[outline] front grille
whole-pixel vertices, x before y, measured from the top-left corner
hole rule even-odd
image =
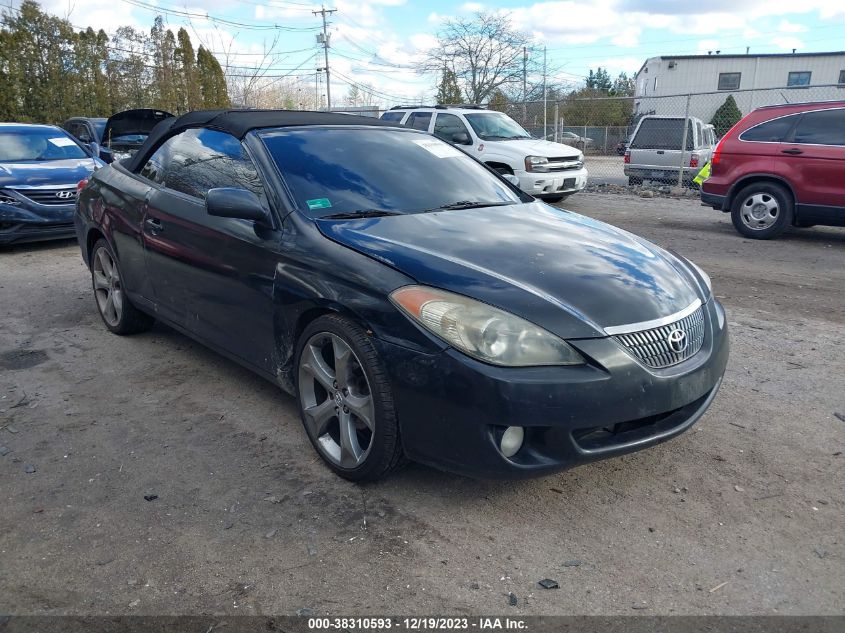
[[[614,339],[622,345],[641,362],[651,368],[665,368],[681,362],[696,354],[701,349],[704,338],[704,307],[700,307],[689,315],[672,323],[651,329],[615,335]],[[676,331],[682,332],[687,345],[680,351],[676,351],[681,347],[677,343],[674,348],[670,342],[670,335]],[[673,335],[677,338],[681,335]]]
[[[549,158],[548,170],[551,172],[556,172],[572,170],[580,170],[583,166],[583,161],[579,161],[572,158]]]
[[[75,203],[77,193],[75,188],[36,189],[16,189],[15,192],[38,204],[53,206],[64,205],[71,205]]]

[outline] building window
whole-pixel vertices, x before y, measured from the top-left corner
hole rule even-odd
[[[720,73],[718,80],[718,90],[736,90],[740,88],[741,73]]]
[[[795,72],[789,72],[788,76],[787,87],[806,87],[810,85],[811,75],[811,71],[799,71]]]
[[[839,79],[838,83],[841,87],[845,87],[845,70],[841,70],[839,75]]]

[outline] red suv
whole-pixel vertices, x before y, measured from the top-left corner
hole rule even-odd
[[[845,226],[845,100],[761,107],[753,111],[728,131],[718,144],[711,159],[711,174],[701,187],[701,203],[731,214],[734,226],[739,233],[749,238],[768,239],[778,235],[789,226],[805,227],[815,225]]]

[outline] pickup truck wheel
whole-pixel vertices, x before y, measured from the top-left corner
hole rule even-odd
[[[147,330],[154,324],[154,319],[136,308],[125,294],[118,262],[106,240],[102,239],[96,242],[92,251],[90,268],[92,276],[92,282],[98,311],[106,327],[115,334],[124,335],[139,333]]]
[[[731,211],[733,225],[740,234],[746,237],[754,239],[771,239],[778,236],[791,224],[793,215],[793,202],[791,194],[782,186],[771,182],[760,182],[749,185],[741,190],[734,198]]]
[[[336,474],[353,481],[364,481],[382,478],[404,461],[392,393],[387,373],[369,336],[355,323],[337,315],[326,315],[308,325],[300,338],[296,356],[298,403],[303,424],[310,440],[321,457]]]

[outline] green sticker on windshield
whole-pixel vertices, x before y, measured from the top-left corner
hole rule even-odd
[[[326,198],[322,198],[320,199],[315,199],[307,200],[306,202],[310,210],[329,208],[332,206],[330,200]]]

